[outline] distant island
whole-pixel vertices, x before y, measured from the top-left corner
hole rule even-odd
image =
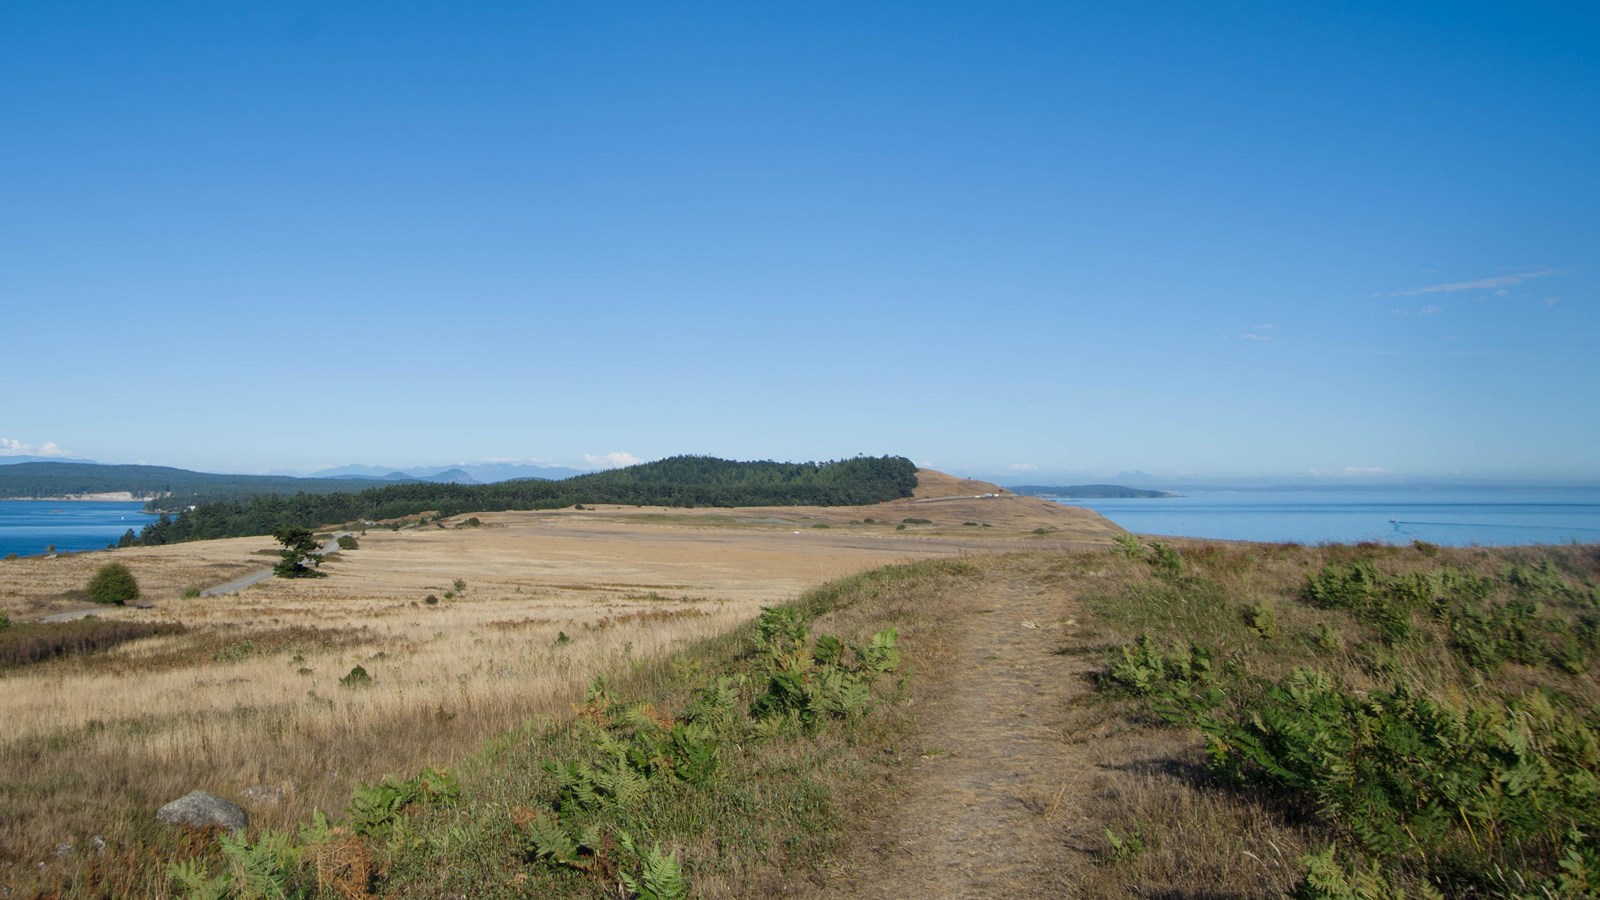
[[[321,494],[359,491],[395,481],[366,478],[307,478],[204,473],[169,467],[140,465],[107,465],[71,462],[29,462],[0,465],[0,500],[100,500],[107,499],[161,501],[166,508],[177,508],[205,500],[247,497],[262,494]],[[453,482],[451,471],[428,478],[408,478],[414,482]]]
[[[1076,499],[1132,498],[1161,498],[1174,497],[1179,495],[1166,491],[1134,488],[1120,485],[1100,484],[1089,485],[1053,486],[1027,485],[1010,487],[1009,490],[1018,495],[1051,498]]]

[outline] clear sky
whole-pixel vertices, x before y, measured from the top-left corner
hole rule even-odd
[[[512,459],[575,466],[696,451],[735,458],[817,459],[894,452],[949,471],[1199,474],[1600,476],[1600,14],[1594,4],[1200,3],[15,3],[0,4],[0,450],[242,472]]]

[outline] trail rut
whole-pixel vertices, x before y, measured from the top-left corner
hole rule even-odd
[[[1060,653],[1064,637],[1077,626],[1077,603],[1068,592],[1022,572],[1001,568],[964,596],[951,621],[951,649],[947,670],[938,674],[933,696],[916,712],[918,757],[866,849],[820,887],[819,896],[894,898],[1072,896],[1071,862],[1085,857],[1077,836],[1087,827],[1081,804],[1095,762],[1072,736],[1072,706],[1089,693],[1082,657]]]

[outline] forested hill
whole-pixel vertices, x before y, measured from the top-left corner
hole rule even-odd
[[[322,493],[360,491],[370,486],[371,481],[363,479],[310,479],[285,476],[261,476],[205,473],[161,466],[52,462],[28,462],[0,466],[0,498],[27,499],[89,494],[128,492],[138,497],[170,498],[174,504],[188,497],[215,499],[267,493],[291,494],[299,492]]]
[[[702,456],[679,456],[655,462],[555,481],[521,480],[482,485],[416,483],[389,485],[352,493],[268,495],[201,503],[147,525],[138,542],[147,544],[264,534],[284,525],[312,528],[339,523],[397,518],[434,509],[446,516],[470,512],[561,508],[581,503],[688,507],[701,506],[862,505],[911,496],[917,482],[915,465],[904,457],[862,457],[827,463],[738,462]]]

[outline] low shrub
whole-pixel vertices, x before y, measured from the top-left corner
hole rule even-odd
[[[87,585],[87,591],[91,600],[97,603],[109,605],[123,605],[140,597],[140,590],[134,575],[128,567],[121,563],[109,563],[99,568]]]
[[[1417,548],[1416,554],[1385,546],[1291,549],[1317,566],[1309,576],[1271,574],[1268,566],[1241,571],[1226,591],[1208,579],[1218,568],[1198,555],[1187,557],[1207,577],[1164,578],[1150,548],[1132,538],[1118,541],[1116,553],[1151,563],[1155,571],[1116,593],[1129,622],[1152,630],[1113,654],[1099,679],[1102,690],[1139,699],[1168,722],[1200,731],[1213,773],[1297,821],[1316,824],[1327,849],[1305,855],[1295,897],[1336,898],[1420,896],[1600,896],[1600,750],[1600,719],[1595,718],[1593,668],[1600,645],[1600,619],[1590,601],[1597,558],[1556,551],[1535,558],[1516,550],[1497,575],[1484,574],[1493,556]],[[1216,608],[1213,599],[1243,589],[1256,596],[1280,589],[1306,604],[1282,608],[1268,595],[1224,620],[1197,611]],[[1185,638],[1196,632],[1228,649],[1223,664]],[[1450,559],[1478,566],[1416,570],[1417,557]],[[1302,638],[1294,641],[1247,640],[1275,637],[1287,626]]]
[[[1265,639],[1277,638],[1279,631],[1279,624],[1276,606],[1269,600],[1263,600],[1246,606],[1243,611],[1245,623],[1261,637]]]
[[[32,664],[60,657],[98,653],[130,641],[148,637],[186,633],[187,629],[179,623],[150,623],[115,621],[87,618],[67,622],[51,623],[42,622],[15,624],[0,631],[0,668]]]

